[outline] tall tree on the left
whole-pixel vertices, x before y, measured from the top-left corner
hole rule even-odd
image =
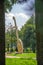
[[[5,65],[5,22],[4,9],[4,0],[3,1],[1,0],[0,3],[0,65]]]

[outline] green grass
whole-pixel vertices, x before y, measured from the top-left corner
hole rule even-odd
[[[36,53],[26,53],[18,54],[12,53],[7,55],[12,56],[17,56],[23,58],[23,57],[26,58],[36,58]]]
[[[30,59],[32,58],[6,58],[6,65],[37,65],[37,61],[35,60]]]
[[[36,59],[33,58],[36,58],[36,53],[26,53],[18,54],[12,53],[7,55],[11,56],[15,56],[20,57],[22,58],[6,58],[6,65],[37,65],[37,63]]]
[[[25,53],[21,54],[16,54],[16,56],[23,57],[24,57],[27,58],[25,57],[30,58],[35,58],[36,56],[36,54],[34,53]]]

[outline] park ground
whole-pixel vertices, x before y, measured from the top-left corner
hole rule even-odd
[[[6,54],[6,60],[5,64],[8,65],[37,65],[36,54],[37,53],[27,53],[19,54],[9,53],[11,54]]]

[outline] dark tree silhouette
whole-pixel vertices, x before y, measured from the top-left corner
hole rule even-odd
[[[4,16],[5,18],[4,13],[4,0],[3,1],[1,0],[0,3],[0,65],[5,65],[5,56],[4,58],[5,52],[5,20]]]

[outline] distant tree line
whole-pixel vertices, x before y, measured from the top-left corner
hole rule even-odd
[[[32,49],[33,52],[35,52],[36,46],[36,36],[35,25],[33,21],[33,16],[23,25],[25,26],[22,26],[21,30],[18,30],[19,37],[20,37],[23,42],[23,44],[24,48],[28,48],[28,47]],[[6,43],[9,44],[7,43],[11,44],[11,49],[12,47],[13,42],[15,45],[16,43],[16,35],[15,30],[10,30],[12,31],[7,31],[6,36]],[[10,41],[7,41],[8,40]]]

